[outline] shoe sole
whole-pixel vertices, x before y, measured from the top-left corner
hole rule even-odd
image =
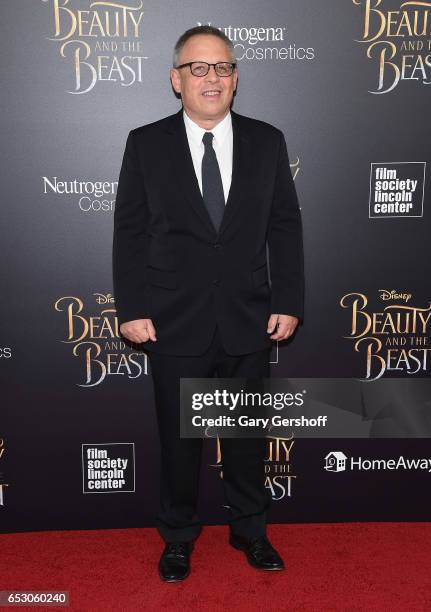
[[[281,571],[285,570],[285,566],[277,567],[271,567],[265,568],[254,564],[249,558],[244,547],[241,545],[235,542],[231,539],[229,539],[229,543],[232,547],[245,553],[245,555],[250,566],[254,568],[255,569],[263,571]]]
[[[181,582],[187,578],[190,574],[190,570],[185,576],[181,578],[169,579],[163,577],[159,571],[159,576],[162,581],[170,583]]]

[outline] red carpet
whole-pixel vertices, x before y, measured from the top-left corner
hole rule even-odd
[[[431,610],[431,523],[345,523],[344,524],[268,525],[268,536],[285,560],[285,572],[264,572],[255,570],[247,564],[244,554],[231,548],[227,542],[227,527],[205,527],[192,555],[192,573],[184,582],[168,584],[162,582],[157,575],[157,563],[163,547],[163,542],[155,529],[127,529],[17,533],[1,535],[0,590],[69,590],[71,604],[69,608],[20,607],[27,610],[133,611],[137,610],[210,611],[222,610],[344,612],[401,611],[414,612]]]

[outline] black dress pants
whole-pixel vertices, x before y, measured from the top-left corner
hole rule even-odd
[[[197,356],[179,356],[158,354],[148,351],[154,387],[157,418],[161,448],[161,486],[160,508],[156,521],[159,533],[166,542],[191,541],[197,538],[203,528],[197,513],[198,492],[203,438],[180,438],[180,378],[194,378],[269,377],[270,348],[244,355],[235,356],[225,353],[217,327],[211,343],[204,354]],[[266,514],[271,502],[271,495],[265,487],[264,461],[266,450],[266,438],[220,438],[225,502],[230,507],[228,521],[231,532],[249,538],[266,534]]]

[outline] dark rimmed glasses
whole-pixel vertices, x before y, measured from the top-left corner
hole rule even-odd
[[[207,75],[209,71],[211,66],[214,66],[215,71],[218,76],[223,77],[227,77],[231,76],[236,65],[236,63],[226,62],[209,63],[200,61],[190,62],[174,67],[178,69],[188,66],[193,76],[202,77]]]

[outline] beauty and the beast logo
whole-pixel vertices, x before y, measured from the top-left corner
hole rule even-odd
[[[93,387],[102,383],[109,376],[118,375],[129,378],[137,378],[143,373],[148,375],[147,356],[142,352],[125,352],[126,346],[124,342],[120,337],[118,321],[112,295],[95,293],[95,302],[103,307],[97,315],[84,313],[84,301],[76,296],[65,296],[58,299],[54,305],[56,311],[64,313],[66,328],[66,339],[61,341],[73,345],[72,354],[82,361],[85,374],[85,382],[77,385],[83,387]]]
[[[364,380],[375,380],[387,373],[399,378],[405,374],[423,376],[429,374],[431,345],[430,338],[431,316],[431,302],[426,306],[416,306],[409,303],[412,297],[411,293],[392,290],[380,289],[380,299],[384,302],[389,302],[385,307],[379,307],[377,312],[370,309],[367,296],[361,293],[348,293],[341,298],[340,305],[350,312],[350,333],[345,338],[354,339],[354,349],[364,357],[366,372]]]
[[[289,438],[284,438],[267,436],[267,455],[264,468],[265,476],[265,487],[269,490],[274,501],[279,501],[283,499],[292,497],[293,480],[297,477],[291,471],[291,467],[290,463],[292,448],[294,443],[293,436]],[[216,441],[216,463],[211,465],[211,467],[220,468],[219,476],[223,478],[223,467],[221,447],[219,438],[217,436]]]
[[[367,45],[367,57],[376,62],[378,69],[378,85],[376,90],[369,93],[382,94],[392,91],[401,81],[412,80],[427,85],[431,83],[431,16],[431,1],[417,0],[409,0],[400,3],[400,10],[383,10],[383,0],[352,0],[354,4],[363,7],[364,13],[364,26],[361,39],[356,41]]]
[[[47,39],[60,42],[59,50],[61,57],[68,59],[74,72],[74,89],[68,93],[83,94],[90,92],[98,82],[105,81],[116,82],[126,87],[143,82],[143,62],[149,58],[143,55],[143,40],[138,40],[141,35],[144,14],[143,7],[143,0],[136,0],[132,3],[104,0],[89,1],[87,10],[79,10],[71,5],[69,0],[41,0],[51,4],[53,11],[51,15],[53,26],[54,36]]]
[[[4,506],[5,504],[5,493],[6,489],[9,485],[8,483],[4,482],[3,472],[1,470],[0,473],[0,506]],[[5,443],[4,439],[0,438],[0,458],[1,460],[3,456],[5,451]]]

